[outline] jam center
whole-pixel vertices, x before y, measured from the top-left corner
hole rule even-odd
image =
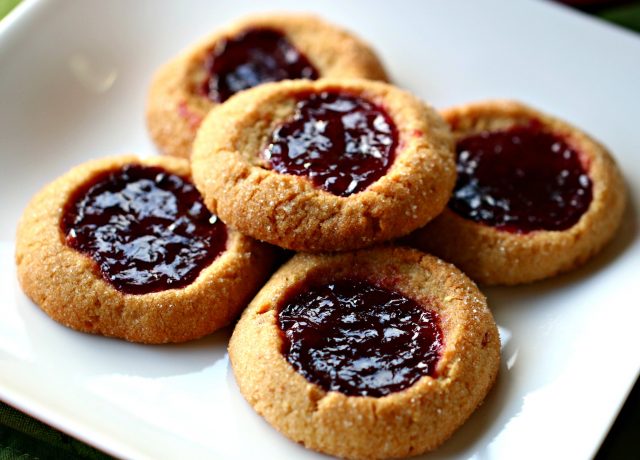
[[[437,314],[431,310],[426,310],[413,301],[397,293],[360,281],[345,280],[309,288],[294,296],[279,312],[279,325],[284,334],[283,353],[290,364],[309,381],[318,385],[328,391],[338,391],[350,396],[369,396],[378,397],[408,388],[420,378],[427,375],[434,376],[443,341]]]
[[[272,169],[280,173],[307,176],[318,187],[339,196],[348,196],[361,191],[384,175],[392,163],[397,143],[397,132],[394,124],[382,108],[362,98],[340,93],[325,92],[318,94],[310,94],[298,102],[293,118],[276,129],[272,134],[268,147],[262,153]]]
[[[543,131],[535,123],[527,126],[517,126],[505,131],[485,132],[462,139],[457,145],[457,167],[458,177],[453,196],[449,203],[449,208],[463,217],[513,233],[525,233],[537,230],[565,230],[574,225],[587,210],[592,198],[592,183],[580,161],[579,154],[561,138]]]
[[[256,86],[262,83],[278,81],[286,79],[317,79],[319,75],[316,69],[302,53],[296,49],[282,33],[271,29],[250,29],[238,35],[218,41],[205,62],[207,76],[202,86],[202,93],[215,102],[223,102],[237,92]]]
[[[225,226],[205,208],[200,195],[191,182],[177,175],[169,173],[162,168],[128,165],[119,170],[102,174],[77,192],[67,205],[61,223],[67,245],[90,256],[97,264],[103,278],[120,291],[129,294],[142,294],[187,286],[225,249],[227,235]]]

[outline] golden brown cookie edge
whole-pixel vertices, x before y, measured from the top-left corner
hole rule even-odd
[[[159,158],[139,159],[134,156],[120,156],[91,161],[76,167],[43,188],[30,202],[19,221],[16,242],[16,258],[18,278],[24,291],[42,310],[59,323],[76,330],[120,338],[133,342],[152,343],[181,342],[202,337],[227,324],[236,317],[268,274],[272,261],[271,249],[232,230],[228,234],[227,249],[209,266],[203,269],[194,282],[184,288],[139,295],[123,294],[102,278],[91,258],[66,246],[60,226],[60,220],[65,204],[77,188],[101,172],[133,163],[161,167],[180,175],[189,177],[189,166],[186,160],[165,157]]]
[[[386,71],[371,46],[349,31],[313,15],[281,13],[249,16],[226,25],[172,59],[158,69],[153,76],[147,99],[146,114],[147,129],[161,153],[189,159],[192,146],[198,127],[209,111],[216,104],[206,98],[193,94],[193,73],[197,74],[206,54],[218,40],[236,35],[243,30],[254,27],[272,27],[283,30],[287,37],[312,63],[323,77],[339,77],[364,78],[387,81]],[[315,34],[324,38],[319,40]]]
[[[456,140],[464,135],[489,130],[501,130],[517,124],[526,123],[532,119],[540,120],[547,131],[564,137],[586,160],[593,185],[593,198],[588,210],[575,225],[564,231],[536,231],[525,234],[519,234],[503,231],[465,219],[446,207],[441,215],[424,227],[413,232],[406,240],[407,244],[432,253],[456,265],[477,282],[487,285],[511,285],[527,283],[547,278],[578,268],[602,249],[607,242],[611,240],[620,224],[626,203],[626,192],[623,178],[612,156],[604,146],[575,126],[518,102],[505,100],[492,100],[472,103],[444,110],[442,114],[451,127]]]
[[[354,250],[404,235],[421,226],[439,214],[446,205],[455,181],[454,154],[449,129],[435,111],[408,93],[385,83],[363,80],[325,79],[313,82],[301,80],[267,84],[242,92],[211,111],[198,133],[192,158],[194,181],[205,198],[206,205],[227,223],[247,235],[292,250],[312,252]],[[270,132],[293,112],[295,95],[309,91],[342,90],[364,96],[384,107],[397,126],[399,142],[395,159],[386,174],[363,191],[345,198],[318,189],[305,177],[277,173],[255,164]]]
[[[388,247],[334,255],[298,254],[278,271],[257,295],[243,314],[235,329],[229,345],[231,363],[241,392],[258,413],[289,438],[309,448],[340,457],[366,459],[404,457],[432,450],[446,440],[470,415],[482,401],[496,379],[500,358],[498,331],[483,296],[472,281],[451,265],[413,249]],[[429,299],[434,309],[440,313],[445,343],[436,378],[426,376],[407,389],[379,398],[346,396],[338,392],[328,392],[309,382],[291,367],[281,353],[282,341],[275,311],[291,289],[308,278],[315,279],[329,279],[361,277],[415,298],[408,290],[415,289],[419,301]]]

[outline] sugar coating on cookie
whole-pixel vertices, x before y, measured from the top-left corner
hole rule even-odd
[[[267,247],[229,229],[206,209],[199,194],[191,182],[188,161],[179,159],[163,158],[141,160],[131,155],[89,162],[77,167],[47,186],[35,196],[25,210],[19,224],[16,253],[19,280],[25,293],[53,319],[73,329],[147,343],[179,342],[198,338],[228,324],[240,311],[268,274],[273,255]]]
[[[393,458],[420,454],[434,449],[447,439],[471,414],[482,401],[496,379],[500,360],[500,343],[497,329],[484,297],[473,283],[456,268],[434,257],[409,248],[387,247],[333,255],[297,254],[276,273],[257,295],[243,314],[235,329],[229,345],[231,364],[242,394],[260,415],[285,435],[311,449],[345,458]]]
[[[289,249],[314,252],[358,249],[404,235],[423,225],[441,212],[449,198],[455,181],[454,155],[451,137],[446,125],[435,111],[408,93],[385,83],[362,80],[324,80],[315,82],[289,81],[262,85],[239,94],[212,110],[199,131],[192,158],[194,182],[203,195],[207,206],[227,224],[250,236]]]
[[[518,284],[549,277],[578,267],[601,249],[612,237],[620,222],[624,208],[625,194],[622,176],[607,149],[574,126],[516,102],[508,101],[487,101],[444,110],[443,115],[451,126],[456,142],[458,180],[447,209],[435,220],[409,237],[410,244],[433,253],[457,265],[474,279],[485,284]]]
[[[313,16],[285,14],[249,17],[226,26],[161,67],[155,75],[149,92],[147,108],[147,124],[152,138],[163,153],[188,158],[197,129],[209,110],[238,92],[263,83],[288,79],[310,79],[343,77],[387,80],[384,68],[370,47],[351,33]]]

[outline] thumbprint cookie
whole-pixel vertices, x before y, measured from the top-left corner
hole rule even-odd
[[[455,182],[455,166],[452,139],[446,124],[436,112],[410,94],[386,83],[363,80],[324,79],[316,82],[299,80],[266,84],[238,94],[212,110],[203,123],[194,144],[192,163],[194,182],[203,195],[206,206],[230,226],[247,235],[288,249],[311,252],[353,250],[405,235],[424,225],[445,208]]]
[[[198,338],[226,325],[238,315],[269,274],[272,254],[267,247],[230,229],[206,209],[190,178],[188,160],[166,157],[142,160],[132,156],[121,156],[84,163],[45,187],[34,197],[23,213],[17,232],[16,258],[19,281],[26,294],[49,316],[68,327],[81,331],[146,343],[181,342]]]
[[[612,157],[606,148],[582,131],[561,120],[539,112],[520,103],[507,101],[487,101],[449,109],[442,114],[451,127],[456,142],[457,170],[458,177],[452,197],[443,213],[427,226],[415,232],[409,239],[410,243],[455,264],[479,283],[512,285],[546,278],[578,267],[599,251],[613,236],[621,220],[625,204],[625,191],[622,177]]]
[[[233,333],[229,346],[232,368],[241,392],[254,409],[279,431],[310,449],[341,457],[369,459],[401,457],[420,454],[434,449],[448,438],[467,419],[483,400],[495,381],[500,363],[500,342],[497,328],[485,299],[473,282],[452,265],[413,249],[386,247],[332,255],[298,254],[276,272],[245,310]]]
[[[310,79],[344,77],[386,80],[386,75],[382,65],[370,47],[351,33],[313,16],[303,15],[266,15],[246,18],[222,29],[163,66],[154,77],[149,94],[147,108],[147,123],[151,136],[163,153],[183,157],[189,157],[193,140],[201,121],[212,107],[223,102],[236,93],[263,83],[288,79]]]

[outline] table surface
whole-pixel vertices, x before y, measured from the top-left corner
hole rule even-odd
[[[107,459],[111,457],[24,414],[0,402],[0,459],[49,459],[66,458]],[[640,459],[640,443],[637,439],[637,435],[640,431],[640,381],[637,381],[620,413],[596,456],[596,460],[614,459]],[[585,0],[569,2],[580,4],[579,8],[583,11],[636,32],[640,33],[640,1],[607,1],[597,2]],[[21,0],[0,0],[0,20],[6,16]]]

